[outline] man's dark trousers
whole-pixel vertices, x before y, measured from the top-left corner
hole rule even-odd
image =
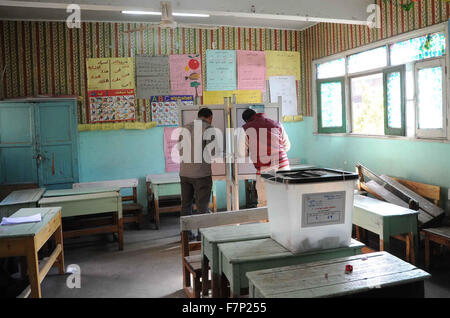
[[[211,196],[212,186],[212,177],[210,176],[199,178],[191,178],[180,176],[181,192],[181,206],[182,204],[181,213],[182,216],[192,215],[194,199],[197,207],[197,213],[200,214],[209,213],[209,205]]]

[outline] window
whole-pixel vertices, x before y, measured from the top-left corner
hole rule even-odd
[[[361,72],[372,69],[380,68],[387,65],[387,52],[386,47],[382,47],[374,49],[367,51],[351,55],[348,58],[348,73],[352,73]]]
[[[318,104],[319,132],[329,133],[332,132],[346,132],[344,98],[344,91],[345,87],[343,78],[339,78],[335,79],[321,80],[318,83]]]
[[[396,43],[390,46],[390,51],[391,65],[398,65],[434,57],[439,57],[445,55],[445,34],[441,32],[441,33],[428,34],[428,35]]]
[[[420,36],[415,35],[406,40],[403,34],[401,40],[389,39],[377,47],[341,55],[334,59],[316,64],[317,132],[322,133],[349,133],[357,135],[369,135],[380,136],[384,135],[417,137],[418,138],[445,138],[447,134],[446,56],[446,33],[443,25],[429,28]]]
[[[357,134],[378,135],[384,135],[384,122],[383,99],[383,73],[377,73],[375,74],[351,78],[350,88],[351,86],[352,122],[352,132]]]
[[[444,80],[444,61],[439,59],[416,64],[415,70],[416,76],[416,84],[417,100],[416,104],[417,122],[417,136],[420,137],[438,138],[445,137],[445,124],[444,119],[446,118],[445,103],[446,98]]]

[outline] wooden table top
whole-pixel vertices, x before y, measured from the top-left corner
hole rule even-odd
[[[0,206],[5,206],[10,205],[30,203],[39,201],[39,200],[42,196],[45,190],[45,188],[34,188],[36,189],[31,189],[19,190],[11,192],[4,200],[0,202]]]
[[[286,257],[303,256],[311,254],[328,253],[333,250],[344,249],[360,249],[366,245],[353,239],[352,238],[350,246],[333,249],[320,250],[316,250],[299,254],[294,254],[271,238],[266,238],[264,239],[242,241],[220,244],[219,248],[222,254],[232,263],[239,263],[249,261],[253,261],[266,260]]]
[[[273,298],[300,298],[335,297],[369,291],[370,289],[386,287],[423,280],[432,276],[424,271],[386,252],[378,252],[376,253],[364,254],[327,260],[252,272],[246,274],[249,280],[264,297]],[[349,274],[345,273],[345,265],[353,265],[353,271]]]
[[[116,191],[112,191],[108,192],[91,193],[75,195],[57,196],[45,197],[40,200],[39,200],[38,204],[40,205],[54,203],[60,203],[78,201],[97,199],[112,197],[118,197],[121,195]]]
[[[44,193],[43,197],[46,198],[51,197],[70,196],[88,194],[100,193],[107,192],[120,191],[120,187],[116,186],[115,187],[111,186],[107,187],[101,187],[83,188],[69,189],[53,190],[49,190]]]
[[[450,227],[437,227],[435,228],[430,228],[422,229],[422,231],[427,232],[445,237],[445,238],[450,239]]]
[[[361,195],[354,195],[354,210],[360,208],[358,209],[363,209],[368,212],[376,214],[384,217],[406,215],[412,215],[417,214],[420,212],[413,210],[393,204]]]
[[[62,209],[59,207],[50,207],[46,208],[23,208],[16,212],[10,217],[24,217],[34,215],[40,212],[41,216],[41,221],[39,222],[28,223],[9,225],[4,225],[0,226],[0,239],[4,239],[8,238],[26,236],[35,236],[51,219]]]
[[[205,228],[200,228],[200,231],[207,241],[217,243],[221,243],[234,241],[249,240],[270,237],[270,225],[267,221],[263,223],[258,223],[235,225],[230,225],[220,226]]]

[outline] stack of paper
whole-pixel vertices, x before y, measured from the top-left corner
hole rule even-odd
[[[1,222],[0,225],[5,225],[20,224],[25,223],[40,222],[41,220],[41,215],[40,213],[29,216],[23,217],[3,217]]]

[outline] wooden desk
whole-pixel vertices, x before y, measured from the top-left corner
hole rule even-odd
[[[45,188],[35,188],[33,189],[19,190],[11,192],[4,200],[0,202],[0,219],[3,217],[8,217],[22,208],[32,208],[37,207],[37,203],[41,197],[45,190]]]
[[[56,207],[52,208],[22,208],[11,216],[14,217],[20,217],[29,216],[40,213],[42,218],[41,222],[7,225],[0,226],[0,257],[24,256],[26,259],[30,283],[31,293],[32,298],[41,298],[41,291],[40,284],[52,266],[57,265],[60,274],[64,274],[64,264],[63,243],[61,219],[61,208]],[[56,242],[56,247],[48,259],[39,266],[38,253],[40,249],[50,238],[54,238]]]
[[[418,215],[418,211],[416,211],[375,199],[359,195],[354,195],[353,224],[380,235],[380,250],[389,251],[389,247],[390,237],[399,234],[408,234],[407,244],[411,244],[407,249],[406,260],[410,259],[413,265],[415,262],[415,249],[418,245],[417,221]]]
[[[100,192],[74,195],[52,196],[56,193],[51,192],[49,197],[42,198],[39,202],[39,206],[42,207],[57,206],[62,207],[62,217],[82,216],[105,213],[115,213],[113,225],[101,226],[69,231],[64,231],[64,236],[65,238],[102,233],[117,233],[118,236],[119,250],[123,250],[123,229],[122,206],[121,194],[117,191],[113,191],[111,192]],[[58,192],[63,190],[54,190]],[[76,189],[71,189],[69,190],[73,191]],[[66,193],[70,193],[68,189]],[[46,192],[44,196],[48,193]],[[87,190],[91,189],[82,189]]]
[[[285,266],[315,261],[332,259],[339,257],[355,255],[360,254],[364,244],[352,239],[350,246],[340,248],[321,250],[298,254],[294,254],[270,238],[253,240],[219,244],[219,266],[222,277],[222,283],[224,283],[226,277],[230,283],[231,297],[239,297],[241,294],[241,288],[248,288],[248,280],[245,274],[248,272]],[[221,286],[221,296],[225,296],[225,286]]]
[[[177,212],[181,210],[181,205],[177,204],[163,207],[160,207],[160,199],[172,197],[181,197],[180,179],[178,171],[173,173],[155,174],[150,174],[146,176],[148,205],[149,215],[152,205],[153,207],[153,212],[156,228],[159,229],[160,221],[160,213],[173,212]],[[216,194],[216,186],[215,181],[221,180],[222,178],[213,176],[212,195],[212,208],[215,213],[217,211]]]
[[[426,272],[386,252],[376,252],[378,253],[365,254],[297,265],[252,272],[248,273],[250,297],[261,298],[306,298],[329,297],[418,297],[424,298],[424,280],[432,276]],[[350,274],[345,273],[345,265],[353,265],[353,270]]]
[[[43,196],[44,198],[55,197],[68,196],[77,195],[92,194],[96,193],[113,192],[113,191],[117,192],[121,191],[119,186],[109,186],[107,187],[101,187],[83,188],[85,187],[79,188],[68,189],[52,190],[48,190],[44,192]]]
[[[437,227],[435,228],[428,228],[421,231],[423,233],[425,241],[425,264],[426,268],[430,268],[430,241],[435,243],[444,245],[450,248],[450,227]]]
[[[202,277],[206,280],[208,271],[208,265],[211,269],[211,281],[212,297],[214,298],[219,297],[220,278],[219,263],[219,253],[218,244],[230,242],[242,241],[266,238],[270,238],[270,228],[269,223],[256,223],[252,224],[230,225],[205,228],[200,228],[202,247]],[[204,295],[206,292],[204,288]]]

